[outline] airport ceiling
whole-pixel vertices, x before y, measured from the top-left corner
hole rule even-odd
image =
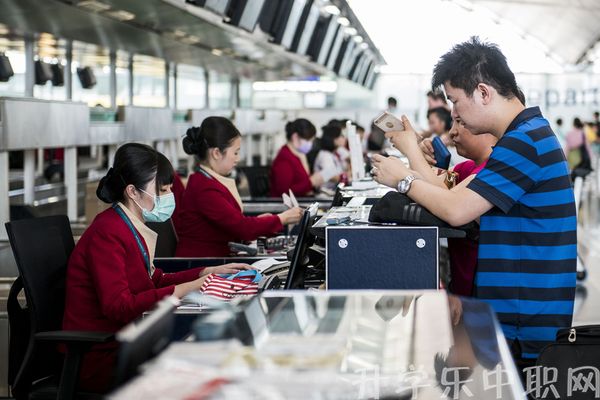
[[[576,64],[586,61],[587,52],[600,40],[600,0],[471,0],[471,2],[488,8],[493,14],[518,26],[526,33],[535,37],[547,46],[549,50],[559,56],[567,63]]]
[[[158,57],[175,62],[202,66],[206,68],[253,80],[272,80],[320,75],[336,76],[331,68],[313,61],[307,56],[288,51],[283,46],[272,43],[269,36],[258,29],[249,32],[222,21],[224,17],[182,0],[5,0],[0,15],[0,22],[8,26],[18,34],[27,34],[33,32],[48,32],[59,38],[72,39],[97,44],[105,47]],[[343,8],[345,2],[334,0],[362,35],[365,44],[370,46],[368,50],[373,69],[386,62],[367,36],[349,7]],[[217,0],[212,3],[228,3],[227,1]],[[314,0],[316,4],[321,4],[324,0]]]

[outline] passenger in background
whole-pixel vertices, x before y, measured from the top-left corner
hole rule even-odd
[[[334,191],[340,181],[346,181],[347,177],[344,170],[344,163],[337,151],[345,146],[346,140],[340,127],[336,125],[327,125],[322,128],[323,134],[321,140],[321,148],[315,162],[315,172],[319,172],[325,181],[323,186]]]
[[[306,156],[310,151],[316,134],[316,130],[313,124],[309,121],[305,119],[298,119],[292,122],[288,122],[285,126],[287,142],[280,150],[272,163],[270,180],[271,184],[271,196],[278,197],[290,190],[297,196],[306,196],[313,193],[313,188],[319,188],[324,182],[322,175],[317,172],[310,175],[310,168]]]
[[[555,122],[555,128],[554,130],[558,140],[564,150],[565,147],[565,134],[563,124],[563,119],[561,118],[557,118]]]
[[[446,108],[442,107],[438,107],[429,110],[427,115],[430,131],[432,134],[431,138],[439,136],[442,141],[447,148],[451,155],[450,165],[453,166],[459,163],[466,161],[466,159],[458,154],[456,147],[451,139],[449,131],[452,126],[452,120],[450,111]]]
[[[389,97],[387,100],[387,111],[392,114],[396,113],[397,111],[397,101],[395,97]]]
[[[254,240],[261,236],[270,236],[282,231],[284,225],[297,223],[301,219],[302,209],[293,208],[277,215],[266,214],[256,217],[248,217],[243,214],[243,205],[234,180],[228,177],[238,163],[241,143],[241,134],[228,119],[221,117],[208,117],[202,122],[201,127],[189,128],[183,141],[183,148],[187,154],[195,155],[199,163],[190,177],[184,195],[180,213],[178,234],[179,240],[176,257],[223,257],[231,254],[227,243]]]
[[[431,110],[435,108],[441,107],[449,110],[450,109],[447,103],[447,101],[445,96],[443,92],[439,91],[429,91],[427,94],[428,110]]]
[[[569,167],[572,170],[579,166],[583,160],[582,154],[581,152],[583,147],[591,155],[586,136],[584,132],[584,126],[580,119],[576,117],[573,121],[573,127],[567,134],[565,143],[566,143],[565,151]]]
[[[171,216],[175,203],[171,189],[173,169],[166,157],[152,148],[143,144],[129,143],[120,147],[115,154],[114,165],[100,182],[97,191],[97,197],[113,206],[98,215],[79,240],[70,257],[67,269],[65,309],[62,328],[69,331],[91,331],[116,332],[149,310],[165,296],[174,295],[180,298],[190,292],[200,290],[208,273],[228,274],[250,267],[242,264],[230,264],[217,267],[197,268],[177,273],[167,274],[154,267],[153,263],[157,234],[146,226],[144,222],[163,222]],[[83,357],[79,379],[79,387],[85,391],[104,392],[110,388],[116,359],[117,341],[95,346]]]

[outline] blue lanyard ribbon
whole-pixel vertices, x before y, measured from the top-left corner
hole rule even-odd
[[[151,270],[151,266],[149,257],[148,253],[145,248],[139,235],[133,225],[133,224],[129,218],[119,206],[115,202],[112,207],[127,225],[133,234],[136,240],[138,246],[141,252],[145,262],[147,271],[149,276],[152,277]]]

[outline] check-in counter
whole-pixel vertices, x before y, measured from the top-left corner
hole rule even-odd
[[[524,399],[524,393],[507,345],[495,315],[487,304],[474,300],[446,296],[445,292],[425,291],[356,291],[322,292],[267,291],[231,311],[220,311],[219,319],[203,318],[196,323],[194,333],[199,342],[174,342],[154,361],[145,366],[141,375],[110,395],[115,400],[136,398],[153,399],[165,398],[178,399],[190,398],[209,389],[220,398],[289,399],[366,399],[373,398],[422,399],[456,398],[497,399]],[[223,334],[221,329],[210,329],[217,319],[221,323],[232,323],[232,329]]]

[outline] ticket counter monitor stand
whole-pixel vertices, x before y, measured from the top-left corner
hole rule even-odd
[[[241,306],[237,313],[237,320],[247,319],[248,328],[243,330],[244,339],[230,336],[211,341],[174,343],[152,363],[143,368],[143,374],[109,396],[110,399],[182,399],[199,398],[222,399],[370,399],[379,398],[410,399],[471,398],[481,400],[501,399],[505,400],[526,399],[502,331],[489,305],[475,300],[448,296],[442,291],[360,291],[267,291]],[[195,329],[203,329],[200,323]]]

